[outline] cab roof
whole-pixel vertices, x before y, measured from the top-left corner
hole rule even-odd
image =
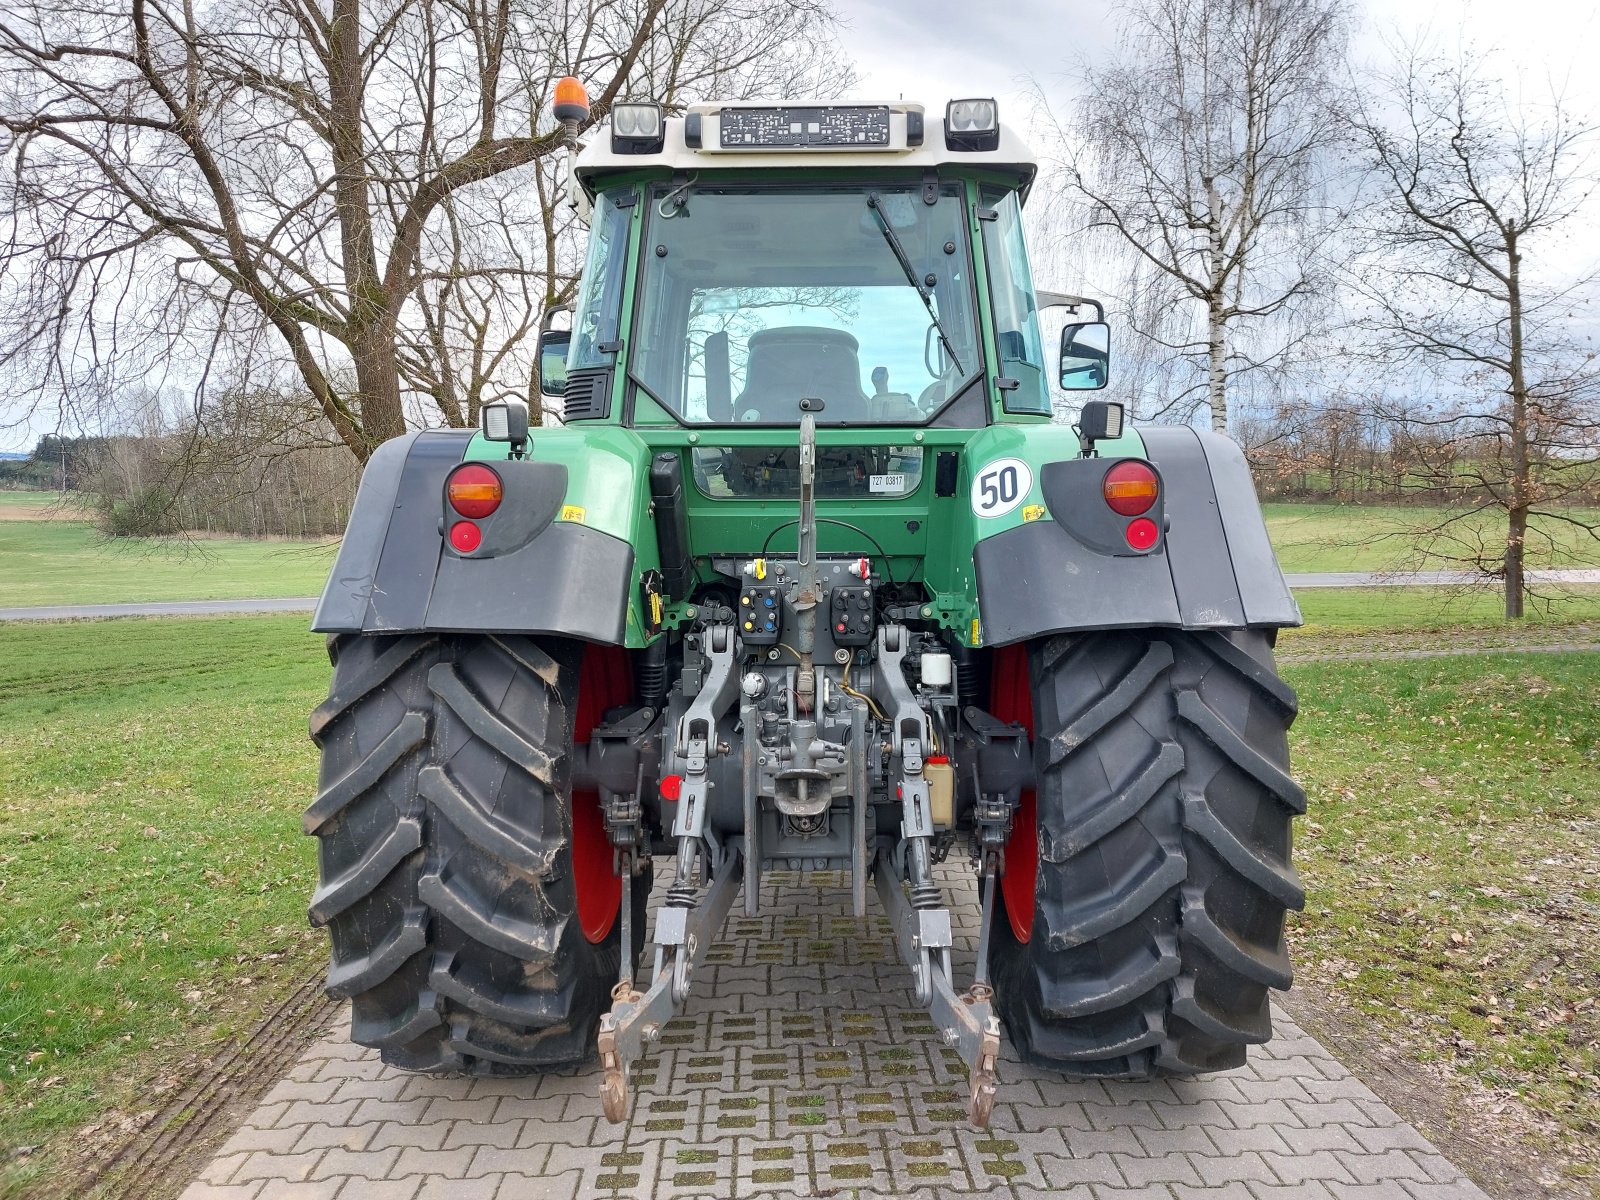
[[[927,118],[922,105],[901,101],[888,103],[787,101],[706,103],[691,105],[683,115],[665,118],[660,148],[640,152],[636,147],[615,145],[609,120],[590,129],[572,171],[591,201],[605,177],[659,167],[669,174],[804,168],[821,170],[889,168],[935,171],[948,167],[981,167],[1015,175],[1024,194],[1037,172],[1037,160],[1022,138],[1001,122],[994,150],[949,149],[944,118]],[[825,145],[746,145],[753,121],[795,130],[795,137],[803,140],[808,118],[870,111],[878,121],[887,109],[887,144],[867,146]]]

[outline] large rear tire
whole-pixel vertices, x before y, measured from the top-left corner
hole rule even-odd
[[[320,882],[310,908],[310,920],[330,933],[329,993],[352,1001],[352,1040],[380,1049],[384,1061],[412,1070],[507,1074],[578,1062],[593,1055],[596,1027],[618,975],[620,888],[594,795],[572,794],[570,759],[606,708],[631,699],[625,651],[561,640],[506,636],[347,636],[330,640],[334,671],[329,697],[310,718],[311,735],[323,752],[319,793],[303,818],[305,831],[319,838]],[[633,881],[632,900],[641,942],[648,877]]]
[[[992,699],[996,715],[1032,725],[1038,791],[1025,797],[1017,815],[994,930],[993,971],[1003,1018],[1024,1060],[1075,1075],[1134,1078],[1213,1071],[1242,1065],[1247,1046],[1270,1038],[1269,989],[1287,989],[1292,974],[1283,938],[1284,911],[1303,907],[1303,890],[1290,862],[1291,818],[1305,810],[1304,792],[1287,774],[1287,730],[1297,712],[1294,692],[1277,677],[1267,633],[1208,633],[1140,630],[1089,633],[996,652]]]

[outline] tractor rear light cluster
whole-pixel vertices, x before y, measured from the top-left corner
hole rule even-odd
[[[1159,494],[1159,480],[1153,470],[1145,463],[1133,459],[1115,464],[1105,473],[1102,489],[1106,504],[1119,515],[1134,517],[1146,513],[1155,503]]]
[[[462,517],[481,519],[490,515],[499,507],[503,497],[501,478],[491,469],[479,464],[466,464],[456,469],[448,478],[446,492],[451,507]]]

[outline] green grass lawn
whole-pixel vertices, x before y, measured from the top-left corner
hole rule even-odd
[[[299,814],[315,786],[315,752],[306,735],[306,715],[325,693],[328,668],[321,642],[299,618],[133,620],[83,625],[0,625],[0,969],[0,1191],[28,1191],[29,1172],[47,1171],[47,1154],[5,1165],[10,1149],[61,1138],[114,1114],[160,1106],[163,1075],[173,1063],[251,1025],[322,960],[322,938],[306,928],[305,909],[314,877],[314,843],[299,832]]]
[[[1376,632],[1472,630],[1522,628],[1551,635],[1543,640],[1558,640],[1561,627],[1600,621],[1600,585],[1564,585],[1540,589],[1546,596],[1528,603],[1526,616],[1519,625],[1509,627],[1503,616],[1503,595],[1479,588],[1469,591],[1437,587],[1304,589],[1294,593],[1306,625],[1280,633],[1280,646],[1297,646],[1312,640],[1326,640],[1340,636],[1367,638]]]
[[[1290,665],[1284,675],[1299,689],[1303,708],[1291,738],[1295,772],[1308,787],[1309,811],[1297,831],[1297,860],[1309,891],[1306,911],[1292,922],[1301,988],[1333,988],[1419,1059],[1439,1061],[1492,1089],[1514,1094],[1558,1126],[1557,1149],[1575,1159],[1578,1173],[1600,1166],[1600,1004],[1600,652],[1562,655],[1505,654],[1420,660]]]
[[[281,597],[319,594],[337,548],[329,542],[205,539],[192,542],[103,538],[88,523],[64,520],[0,520],[0,607],[201,599]]]
[[[1445,523],[1450,511],[1436,508],[1273,503],[1264,506],[1269,533],[1284,572],[1375,571],[1390,569],[1443,569],[1454,565],[1443,561],[1421,562],[1418,552],[1430,547],[1440,554],[1459,558],[1486,546],[1494,557],[1504,552],[1505,520],[1488,511],[1471,515],[1450,523],[1437,537],[1426,532]],[[1600,566],[1600,538],[1571,524],[1546,518],[1535,518],[1526,544],[1529,566]],[[1572,517],[1600,525],[1600,510],[1573,510]]]

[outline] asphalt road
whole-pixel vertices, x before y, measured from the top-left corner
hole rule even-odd
[[[285,598],[150,602],[141,603],[0,608],[0,621],[62,620],[154,616],[196,616],[310,612],[315,608],[317,597],[289,597]],[[1291,588],[1360,588],[1405,586],[1448,586],[1472,583],[1478,576],[1458,570],[1396,573],[1341,572],[1291,573],[1285,577]],[[1529,582],[1600,584],[1600,568],[1529,570]]]
[[[189,616],[311,612],[316,605],[317,597],[290,597],[286,598],[208,600],[4,608],[0,608],[0,621],[29,621],[161,616]]]

